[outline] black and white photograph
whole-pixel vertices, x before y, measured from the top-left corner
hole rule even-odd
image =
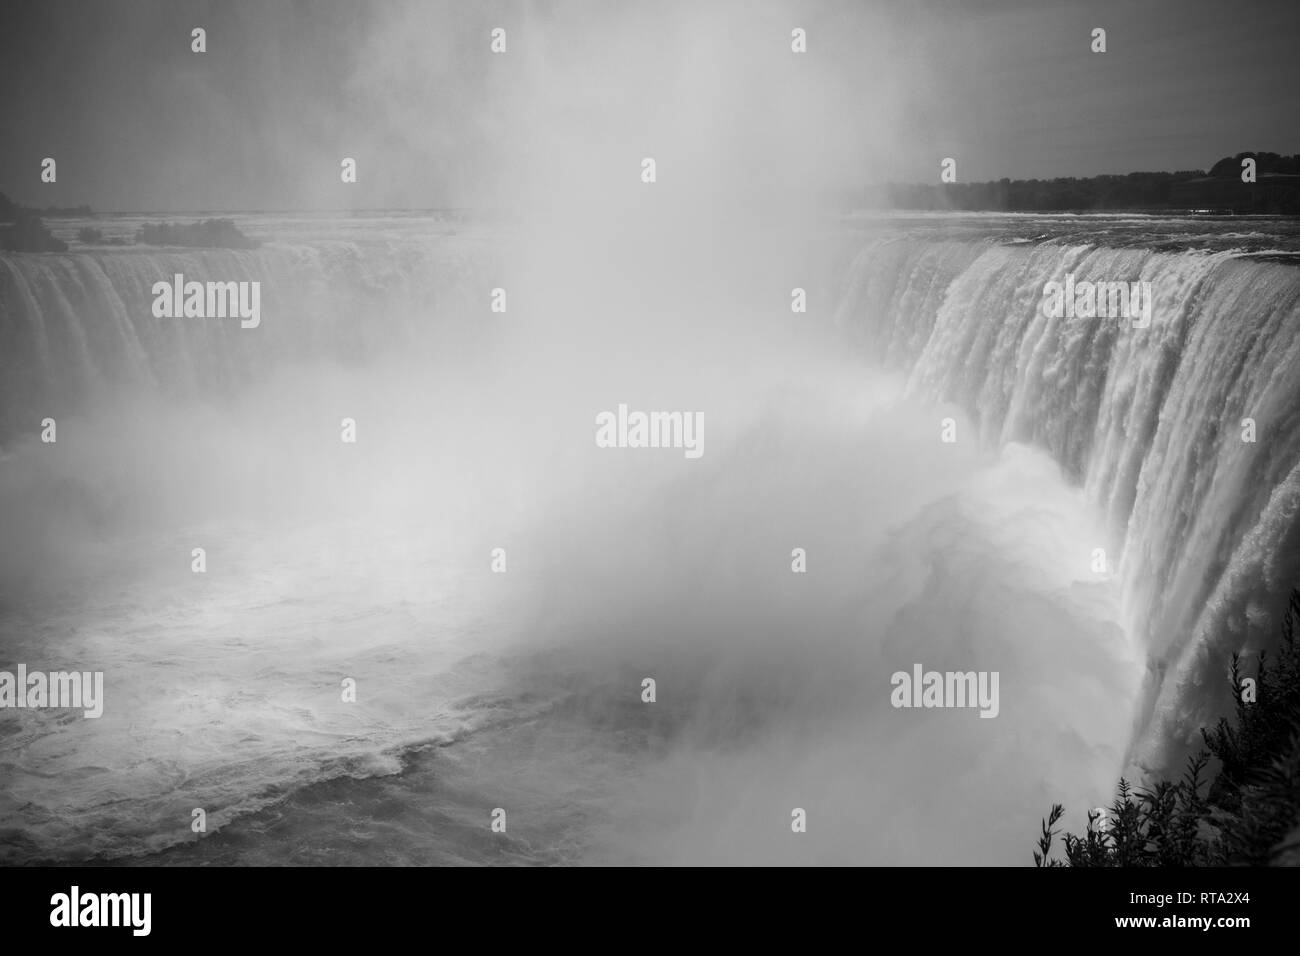
[[[62,890],[29,923],[149,935],[147,899],[109,900],[115,872],[162,886],[195,870],[287,871],[469,867],[1122,869],[1133,881],[1088,909],[1115,934],[1163,925],[1243,939],[1250,903],[1193,886],[1192,869],[1239,872],[1300,865],[1300,6],[1288,0],[772,0],[7,0],[0,14],[0,866],[17,881],[50,873]]]

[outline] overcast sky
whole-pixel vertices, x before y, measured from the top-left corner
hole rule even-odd
[[[861,185],[881,181],[936,181],[941,158],[955,157],[959,181],[1201,168],[1240,150],[1299,153],[1300,3],[1179,0],[1021,0],[747,3],[674,2],[453,2],[109,0],[5,0],[0,17],[0,191],[39,206],[88,203],[103,211],[401,208],[509,204],[538,189],[578,190],[656,157],[661,181],[743,185],[753,191]],[[338,165],[345,155],[358,159],[358,183],[341,185]],[[507,29],[507,54],[489,53],[489,30]],[[790,53],[790,29],[807,29],[808,53]],[[41,159],[58,161],[58,183],[40,183]],[[206,27],[208,52],[191,53],[190,30]],[[1107,53],[1090,52],[1092,28],[1107,29]]]

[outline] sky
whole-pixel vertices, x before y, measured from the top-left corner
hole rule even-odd
[[[33,206],[90,204],[99,211],[150,211],[509,207],[544,195],[594,195],[653,155],[663,181],[705,193],[721,189],[750,197],[858,187],[885,181],[934,182],[944,157],[956,159],[958,182],[1205,168],[1241,150],[1299,153],[1300,5],[1293,2],[925,0],[744,3],[728,1],[434,2],[347,0],[98,0],[6,0],[0,18],[0,191]],[[489,49],[492,28],[506,29],[507,51],[494,55]],[[357,159],[357,183],[341,183],[342,158]],[[807,30],[807,53],[791,53],[790,30]],[[207,53],[191,52],[192,28],[207,30]],[[45,156],[57,161],[56,183],[39,179]],[[1106,53],[1090,51],[1095,27],[1106,29]]]

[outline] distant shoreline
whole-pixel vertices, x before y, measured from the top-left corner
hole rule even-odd
[[[1193,169],[1170,172],[1139,172],[1045,179],[1003,179],[977,182],[879,183],[826,194],[827,203],[845,210],[875,209],[902,212],[1113,213],[1300,216],[1300,157],[1259,151],[1239,153],[1220,159],[1207,170]],[[450,206],[393,209],[268,209],[118,210],[96,213],[90,205],[66,208],[48,207],[43,210],[13,202],[0,193],[0,224],[20,216],[40,218],[94,218],[101,215],[216,217],[270,215],[326,216],[429,215],[490,217],[509,214],[508,210],[490,207]]]

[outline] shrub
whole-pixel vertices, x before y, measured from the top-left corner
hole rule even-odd
[[[1034,858],[1036,867],[1132,867],[1254,865],[1276,863],[1292,851],[1288,837],[1296,829],[1300,806],[1300,651],[1296,644],[1296,628],[1300,620],[1300,590],[1293,590],[1284,618],[1277,662],[1270,666],[1266,652],[1257,654],[1255,701],[1244,701],[1240,657],[1234,653],[1229,670],[1230,688],[1235,704],[1233,721],[1223,717],[1212,730],[1201,729],[1206,748],[1190,758],[1180,781],[1161,780],[1148,789],[1136,790],[1122,777],[1104,827],[1090,828],[1083,836],[1067,833],[1063,835],[1065,862],[1049,858],[1064,808],[1057,803],[1043,820]],[[1203,775],[1212,757],[1218,762],[1218,772],[1202,797]]]

